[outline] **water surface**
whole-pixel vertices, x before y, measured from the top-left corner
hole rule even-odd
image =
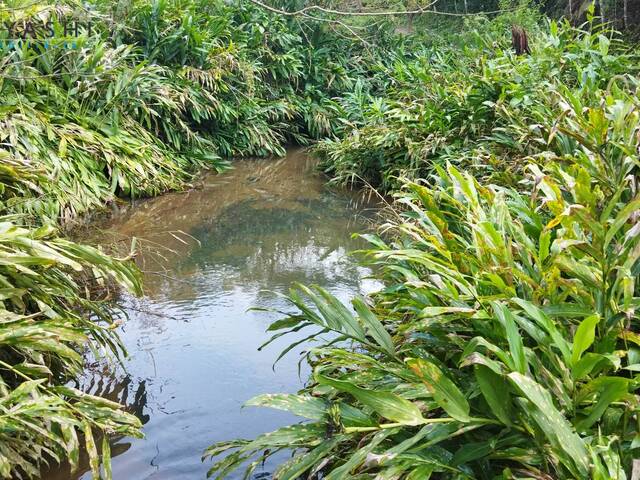
[[[249,438],[298,420],[283,412],[252,408],[240,409],[244,401],[260,393],[294,392],[301,387],[307,372],[298,372],[298,351],[288,355],[272,370],[272,362],[293,337],[280,341],[260,352],[256,348],[268,338],[265,328],[281,315],[247,310],[252,307],[286,308],[286,303],[272,292],[285,293],[293,282],[321,285],[346,302],[354,293],[372,291],[376,286],[348,252],[359,246],[350,236],[354,232],[365,230],[370,207],[355,195],[329,190],[314,172],[310,159],[299,149],[280,160],[246,160],[234,162],[235,169],[222,175],[205,175],[192,191],[146,200],[115,212],[108,221],[92,226],[85,240],[128,245],[135,236],[140,255],[138,261],[145,274],[145,298],[123,298],[129,317],[120,334],[131,356],[125,361],[126,373],[100,364],[93,365],[81,382],[84,389],[122,401],[143,420],[145,439],[118,438],[112,446],[114,479],[204,479],[210,464],[200,462],[202,451],[212,442],[240,437]],[[90,478],[85,468],[73,477],[63,467],[47,475],[48,480]],[[274,464],[266,464],[257,474],[273,471]]]

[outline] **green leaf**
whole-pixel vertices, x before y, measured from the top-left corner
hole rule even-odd
[[[321,444],[311,450],[295,456],[294,458],[280,466],[274,473],[274,478],[281,480],[295,480],[299,478],[306,472],[328,455],[339,443],[342,439],[338,436],[320,443]]]
[[[490,302],[496,315],[505,329],[506,334],[513,363],[514,369],[519,372],[524,374],[527,369],[527,363],[525,355],[523,341],[513,316],[507,307],[498,302]]]
[[[587,449],[583,441],[577,434],[571,425],[555,406],[548,391],[532,379],[517,372],[513,372],[508,375],[513,385],[529,402],[527,408],[537,422],[541,433],[549,439],[562,462],[570,468],[577,470],[583,478],[587,478],[589,469],[589,457]]]
[[[573,343],[573,348],[571,360],[571,364],[575,366],[581,358],[583,353],[591,346],[595,338],[595,330],[600,319],[599,315],[593,315],[584,319],[579,325],[574,336]]]
[[[612,402],[618,401],[626,397],[629,392],[630,379],[619,377],[599,377],[583,387],[583,390],[578,393],[578,397],[582,398],[587,396],[595,390],[598,394],[598,400],[588,412],[587,417],[579,421],[576,426],[577,431],[586,431],[596,422],[601,418],[605,411]]]
[[[453,466],[458,466],[478,459],[485,458],[491,454],[494,448],[489,440],[484,442],[477,442],[465,444],[456,451],[450,464]]]
[[[631,215],[640,210],[640,198],[635,198],[635,199],[626,204],[620,211],[611,225],[607,230],[605,237],[604,248],[607,248],[609,244],[613,239],[618,231],[622,228],[629,219]]]
[[[104,435],[102,441],[102,462],[105,475],[105,480],[112,480],[111,455],[111,451],[108,436]]]
[[[540,326],[550,335],[553,341],[553,345],[561,352],[564,362],[568,365],[570,364],[571,356],[570,344],[559,330],[554,322],[542,309],[530,302],[519,298],[513,298],[513,302],[519,306]]]
[[[462,422],[469,422],[471,419],[469,415],[470,411],[470,407],[465,397],[455,384],[435,365],[422,359],[408,359],[407,364],[414,372],[425,384],[433,396],[438,405],[453,418]]]
[[[286,394],[264,394],[255,397],[246,402],[243,406],[268,407],[291,412],[293,414],[313,420],[321,420],[326,417],[327,409],[327,405],[324,400],[306,395]]]
[[[89,461],[93,480],[100,480],[100,460],[97,449],[91,426],[88,421],[83,421],[83,430],[85,438],[85,445],[87,453],[89,457]]]
[[[480,389],[492,412],[501,422],[507,425],[511,425],[511,398],[509,392],[509,386],[503,376],[499,375],[489,368],[483,365],[475,365],[475,373]]]
[[[391,392],[377,391],[361,388],[348,381],[337,380],[315,373],[315,379],[321,385],[328,385],[340,391],[348,393],[357,399],[362,404],[369,407],[381,416],[396,423],[401,423],[407,425],[419,425],[424,423],[424,419],[418,407],[411,402]]]
[[[369,334],[386,353],[391,356],[395,356],[395,351],[392,338],[386,330],[380,321],[360,298],[355,298],[351,301],[354,307],[366,329]]]

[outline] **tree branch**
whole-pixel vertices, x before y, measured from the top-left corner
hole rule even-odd
[[[296,16],[300,15],[315,19],[319,18],[309,16],[308,12],[313,11],[317,11],[332,15],[351,16],[390,16],[414,14],[422,14],[427,13],[441,15],[462,17],[486,14],[495,14],[514,10],[518,7],[485,12],[467,13],[457,13],[432,10],[427,10],[437,2],[437,0],[433,1],[427,5],[414,10],[389,11],[373,12],[355,12],[334,10],[316,5],[311,5],[295,11],[287,11],[266,4],[259,0],[248,0],[251,2],[271,12],[286,16]]]

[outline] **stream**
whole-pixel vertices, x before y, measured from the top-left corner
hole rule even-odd
[[[321,285],[346,303],[356,293],[367,293],[380,287],[348,252],[364,245],[350,234],[366,230],[375,208],[358,194],[327,188],[324,179],[315,174],[313,162],[302,150],[294,149],[283,159],[234,161],[232,170],[221,175],[203,174],[194,190],[136,202],[118,209],[106,220],[93,223],[81,239],[87,242],[128,246],[134,237],[140,254],[137,260],[144,273],[145,293],[143,298],[121,297],[128,317],[120,333],[129,355],[121,369],[100,361],[90,365],[78,385],[86,391],[119,401],[142,420],[145,439],[119,438],[112,442],[114,480],[171,479],[204,479],[211,462],[201,463],[201,452],[214,441],[251,437],[300,420],[282,411],[240,407],[248,399],[262,393],[295,392],[303,386],[309,372],[298,364],[300,349],[291,352],[271,368],[280,351],[297,338],[289,335],[259,352],[257,348],[270,337],[265,328],[281,314],[247,310],[253,307],[292,310],[275,292],[286,293],[293,282]],[[71,476],[67,467],[57,467],[43,477],[49,480],[90,479],[87,459],[82,459],[80,471]],[[267,478],[283,455],[257,469],[253,478]],[[232,479],[243,478],[240,471]]]

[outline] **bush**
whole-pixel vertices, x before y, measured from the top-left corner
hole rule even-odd
[[[29,230],[20,226],[15,219],[4,217],[0,219],[0,274],[2,305],[0,309],[0,411],[0,477],[5,478],[38,478],[41,466],[47,462],[68,459],[73,470],[78,465],[80,444],[84,443],[95,476],[99,478],[100,459],[94,435],[99,432],[102,437],[101,455],[106,476],[110,478],[109,463],[110,452],[107,434],[139,435],[140,422],[136,417],[123,411],[119,404],[84,393],[65,384],[82,371],[86,349],[90,348],[94,355],[116,358],[125,353],[115,332],[117,314],[104,299],[113,287],[121,286],[135,293],[141,293],[139,272],[132,265],[106,256],[98,250],[55,237],[55,231],[50,227]]]
[[[638,366],[640,355],[638,329],[639,207],[638,187],[640,104],[626,81],[591,82],[593,68],[570,89],[566,85],[547,92],[544,105],[552,105],[542,122],[526,129],[526,145],[537,145],[515,188],[483,182],[449,164],[432,166],[427,180],[403,181],[394,212],[380,237],[369,236],[373,246],[367,253],[385,287],[368,300],[353,299],[353,312],[321,288],[297,286],[290,291],[291,315],[270,325],[276,336],[308,328],[320,344],[305,355],[314,373],[307,386],[297,394],[262,395],[246,403],[289,411],[308,420],[247,441],[221,442],[207,450],[206,457],[223,456],[208,473],[223,478],[254,456],[256,463],[280,450],[294,449],[294,456],[275,471],[274,479],[321,476],[327,479],[354,478],[489,478],[594,479],[629,478],[638,446]],[[588,52],[600,63],[609,58],[602,50]],[[605,48],[607,38],[595,42]]]
[[[530,26],[532,56],[517,57],[511,50],[509,25],[512,18],[510,14],[488,22],[475,19],[474,28],[453,42],[435,42],[433,47],[416,51],[409,57],[398,57],[389,67],[381,66],[389,83],[383,96],[370,95],[358,104],[369,104],[366,109],[353,109],[352,95],[340,100],[349,115],[356,120],[353,130],[342,138],[325,140],[317,148],[324,170],[336,183],[359,184],[365,181],[390,192],[399,186],[398,178],[425,178],[439,165],[443,166],[448,162],[473,171],[475,175],[505,184],[515,184],[528,157],[545,150],[546,142],[535,129],[552,128],[554,121],[561,113],[552,92],[558,90],[579,93],[585,90],[595,92],[606,89],[611,79],[638,71],[633,58],[616,35],[590,22],[581,29],[572,28],[568,23],[548,22],[544,28]]]

